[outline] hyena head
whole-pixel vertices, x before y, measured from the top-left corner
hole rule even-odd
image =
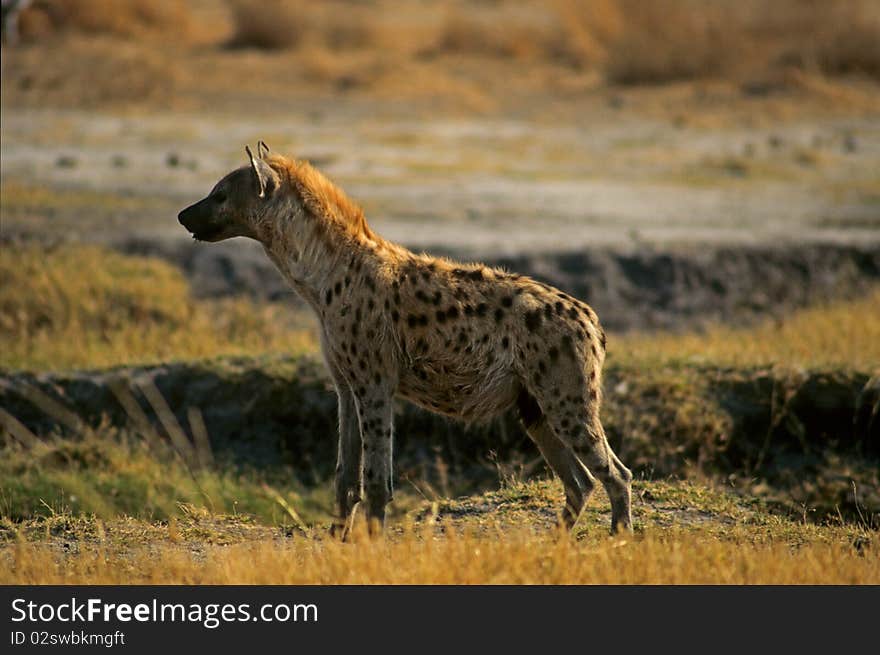
[[[271,199],[281,186],[280,175],[263,159],[270,149],[260,140],[258,147],[258,157],[254,156],[249,147],[245,148],[250,160],[250,165],[241,167],[229,173],[219,181],[205,198],[181,211],[178,216],[179,222],[192,234],[194,239],[209,242],[215,242],[238,236],[243,236],[257,239],[259,219]]]

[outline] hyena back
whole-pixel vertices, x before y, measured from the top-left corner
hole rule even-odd
[[[217,241],[237,235],[256,239],[289,283],[313,309],[320,322],[323,354],[338,395],[339,443],[336,477],[337,510],[344,525],[350,526],[357,506],[363,501],[370,527],[383,524],[386,506],[392,497],[393,398],[397,395],[431,411],[471,421],[486,420],[515,406],[527,431],[554,472],[562,479],[566,496],[564,523],[573,526],[594,488],[594,473],[604,485],[612,505],[611,528],[631,530],[630,495],[631,473],[612,452],[600,423],[601,377],[606,338],[594,311],[586,304],[557,289],[528,278],[480,265],[461,265],[445,259],[416,254],[373,233],[358,206],[308,163],[273,154],[261,141],[256,157],[247,149],[251,164],[224,176],[207,197],[182,211],[178,218],[197,240]]]

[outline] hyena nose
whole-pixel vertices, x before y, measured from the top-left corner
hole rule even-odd
[[[192,207],[187,207],[181,211],[178,215],[178,220],[180,224],[189,229],[190,225],[188,223],[192,223],[193,216]]]

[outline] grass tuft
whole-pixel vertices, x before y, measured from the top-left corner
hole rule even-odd
[[[247,354],[255,351],[297,353],[315,350],[314,337],[281,306],[258,305],[242,299],[211,302],[192,300],[184,276],[172,266],[155,259],[126,256],[98,247],[64,245],[49,251],[36,247],[4,248],[0,254],[0,276],[5,281],[0,290],[0,369],[54,369],[88,368],[204,358],[227,354]]]

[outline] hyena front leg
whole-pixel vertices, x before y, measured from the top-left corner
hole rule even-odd
[[[342,537],[345,537],[353,521],[357,506],[361,502],[363,485],[362,476],[362,446],[361,435],[354,396],[346,384],[340,382],[336,387],[338,400],[339,439],[336,469],[335,487],[338,516],[343,527]]]
[[[367,389],[361,388],[355,392],[363,449],[363,472],[366,513],[368,528],[371,533],[379,531],[384,527],[385,511],[386,505],[391,501],[393,493],[392,482],[393,403],[391,394],[381,388]]]
[[[336,502],[339,522],[331,528],[331,533],[346,538],[354,519],[354,515],[363,495],[362,468],[362,445],[355,398],[352,392],[348,381],[342,374],[331,352],[327,347],[328,341],[326,335],[322,335],[322,346],[325,360],[337,393],[338,405],[338,427],[339,433],[335,483]]]

